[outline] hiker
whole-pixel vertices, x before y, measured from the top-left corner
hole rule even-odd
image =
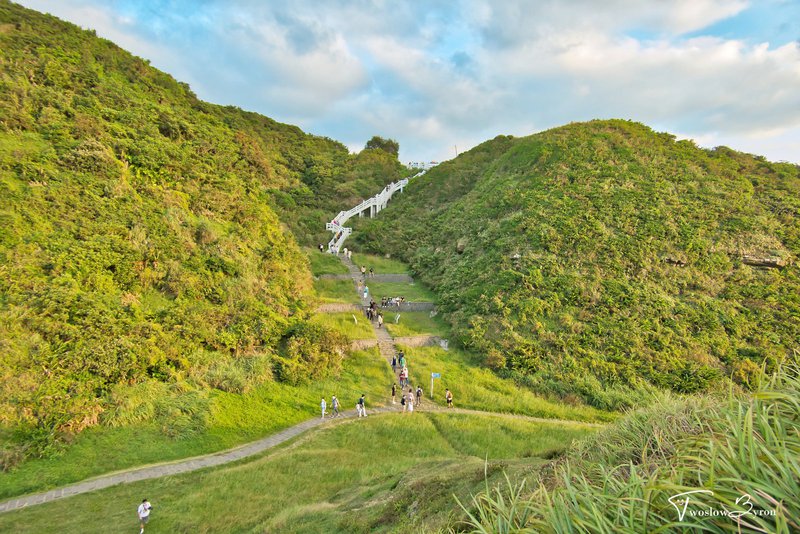
[[[358,417],[365,417],[367,416],[365,408],[365,396],[366,395],[362,394],[357,403],[356,407],[358,415]]]
[[[378,328],[381,328],[383,324],[384,320],[383,321],[383,316],[381,312],[378,312],[377,318],[378,320]]]
[[[364,278],[366,277],[366,267],[362,265],[360,268],[360,271],[363,279]]]
[[[396,404],[396,384],[393,383],[392,385],[391,392],[392,403],[393,405]]]
[[[369,288],[366,283],[365,285],[364,283],[364,299],[368,299],[369,297]]]
[[[374,271],[372,267],[370,267],[369,270],[369,274],[370,278],[373,278],[374,276]]]
[[[332,408],[332,413],[331,417],[338,417],[340,416],[339,409],[339,401],[335,395],[332,398],[331,402]]]
[[[394,374],[395,372],[396,374],[397,360],[396,356],[393,356],[391,363],[391,366]]]
[[[343,248],[343,253],[346,258],[348,253],[348,248],[346,247]]]
[[[323,420],[324,419],[326,411],[327,406],[326,401],[324,397],[322,397],[320,405],[322,414],[321,416]]]
[[[324,251],[324,247],[322,243],[319,243],[318,248],[320,252],[323,252]]]
[[[140,523],[140,534],[143,534],[145,526],[148,522],[152,506],[146,497],[138,507],[137,513]]]
[[[407,367],[406,366],[406,362],[404,354],[402,351],[400,351],[399,356],[399,360],[398,362],[401,368]]]
[[[404,414],[407,410],[407,402],[405,394],[401,387],[401,400],[400,402],[403,409]]]
[[[453,408],[453,396],[449,389],[446,389],[446,393],[445,397],[447,405],[447,408]]]
[[[408,393],[408,399],[407,403],[408,407],[408,411],[409,413],[413,413],[414,405],[414,394],[411,388],[409,388]]]
[[[347,255],[347,259],[350,260],[352,255],[352,250],[348,250]]]
[[[416,403],[418,406],[421,405],[423,393],[422,387],[418,385],[416,391]]]

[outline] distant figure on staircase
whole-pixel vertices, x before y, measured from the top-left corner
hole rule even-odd
[[[346,258],[348,257],[348,248],[346,247],[343,248],[343,253]]]
[[[391,366],[394,374],[395,372],[396,374],[397,360],[396,356],[393,356],[391,364]],[[393,387],[393,392],[394,390],[394,385]]]
[[[393,383],[392,385],[391,392],[392,403],[393,405],[396,404],[396,384]]]
[[[423,391],[421,387],[421,386],[418,385],[415,394],[416,392],[416,402],[417,406],[421,405],[423,395]]]
[[[366,267],[362,265],[360,268],[360,273],[361,271],[362,278],[366,278]]]
[[[327,405],[324,397],[322,397],[320,405],[321,409],[321,418],[324,419],[325,417]]]
[[[381,328],[383,325],[384,319],[383,321],[383,316],[381,312],[378,312],[378,328]]]
[[[368,286],[365,285],[364,287],[363,298],[366,299],[369,297],[369,290]]]
[[[347,253],[347,259],[350,260],[352,256],[352,250],[348,250]]]
[[[324,252],[324,246],[321,242],[319,245],[318,243],[318,248],[320,252]]]
[[[335,395],[334,395],[331,402],[332,406],[332,413],[331,417],[339,417],[340,415],[339,410],[340,404],[339,406],[339,401]]]
[[[369,274],[370,278],[374,278],[374,270],[371,266],[369,269]]]

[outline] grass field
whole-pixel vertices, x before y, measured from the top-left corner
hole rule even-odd
[[[314,286],[316,291],[320,298],[320,302],[339,302],[359,304],[360,300],[352,281],[348,280],[341,280],[321,279],[314,281]]]
[[[361,420],[349,420],[316,430],[259,458],[216,469],[119,486],[15,512],[0,515],[0,531],[20,533],[49,532],[99,533],[133,531],[136,527],[135,508],[144,496],[155,506],[147,533],[206,532],[398,532],[401,526],[415,532],[452,525],[460,514],[454,511],[453,492],[463,499],[484,487],[484,467],[491,481],[499,480],[501,467],[512,473],[538,465],[537,455],[548,456],[593,431],[581,424],[535,424],[501,417],[416,413],[412,415],[388,414]]]
[[[368,319],[361,313],[326,313],[313,316],[312,321],[316,323],[321,324],[336,330],[344,334],[353,340],[364,339],[375,339],[375,333]]]
[[[322,253],[315,249],[305,248],[304,251],[308,257],[311,265],[311,269],[313,276],[319,276],[325,274],[347,274],[348,270],[338,257],[328,253]]]
[[[438,316],[430,317],[430,312],[400,312],[400,319],[397,324],[393,323],[397,312],[387,307],[388,311],[384,310],[384,316],[386,327],[393,337],[413,336],[417,335],[426,334],[436,335],[442,337],[447,337],[450,332],[448,325]]]
[[[411,383],[415,388],[417,384],[422,386],[428,399],[432,371],[441,374],[441,378],[435,380],[434,403],[444,404],[445,387],[454,394],[454,406],[487,411],[513,413],[538,417],[600,422],[612,420],[615,415],[586,406],[572,406],[547,400],[522,387],[516,385],[513,381],[501,378],[488,369],[479,367],[473,356],[454,348],[446,351],[438,347],[401,347],[405,352],[411,377]]]
[[[210,399],[210,411],[205,428],[193,433],[187,433],[178,438],[171,438],[164,433],[158,421],[145,425],[116,428],[96,427],[80,434],[75,441],[63,454],[46,459],[28,461],[14,471],[0,474],[0,498],[32,492],[65,484],[100,474],[146,464],[177,459],[223,449],[270,434],[317,415],[320,398],[323,394],[329,400],[334,393],[348,409],[362,392],[366,393],[369,404],[374,405],[388,401],[388,388],[392,380],[391,370],[379,356],[376,349],[355,352],[346,361],[341,376],[301,386],[291,386],[283,383],[269,382],[249,393],[243,395],[214,391]]]
[[[365,266],[368,271],[371,266],[374,270],[375,274],[405,274],[410,272],[409,268],[406,264],[396,260],[384,258],[376,255],[357,253],[352,253],[352,262],[358,266]]]
[[[407,302],[431,302],[435,301],[435,295],[423,285],[416,283],[380,282],[367,278],[366,283],[369,288],[370,295],[379,303],[382,297],[391,297],[404,296]]]

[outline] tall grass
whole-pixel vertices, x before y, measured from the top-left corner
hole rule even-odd
[[[384,312],[385,323],[387,330],[391,333],[393,337],[412,336],[424,334],[429,334],[444,337],[448,337],[450,332],[449,326],[438,316],[431,317],[429,312],[398,312],[388,307]],[[398,322],[395,324],[395,317],[398,313],[400,316]]]
[[[432,373],[438,373],[442,376],[435,380],[434,402],[444,404],[445,387],[454,394],[454,406],[487,411],[512,413],[538,417],[564,419],[580,421],[608,421],[616,418],[612,414],[587,406],[580,405],[572,406],[543,398],[527,388],[521,387],[511,380],[501,378],[488,369],[480,367],[476,356],[454,348],[446,351],[438,347],[409,347],[400,345],[407,357],[411,381],[413,385],[421,384],[428,399]]]
[[[705,397],[671,398],[647,409],[636,412],[573,448],[566,459],[550,466],[539,479],[539,487],[528,500],[512,499],[515,510],[509,511],[508,498],[517,496],[518,487],[506,488],[503,500],[497,498],[498,490],[491,489],[473,499],[475,509],[466,525],[474,531],[501,532],[509,515],[527,518],[523,526],[537,532],[558,533],[593,532],[680,532],[699,531],[717,533],[742,532],[788,533],[800,531],[800,433],[797,426],[800,409],[800,369],[795,362],[764,379],[751,397],[730,394],[727,400]],[[705,491],[680,498],[675,495],[698,490]],[[678,514],[687,497],[686,513]]]
[[[346,312],[344,313],[323,313],[314,315],[311,320],[315,323],[321,324],[342,333],[352,340],[367,339],[375,339],[375,332],[369,320],[361,312]]]
[[[327,253],[323,253],[313,249],[305,248],[304,251],[309,258],[312,274],[318,276],[325,274],[344,274],[348,273],[348,269],[337,256]]]
[[[360,300],[355,287],[351,280],[346,280],[318,279],[314,281],[314,288],[322,302],[341,302],[359,304]]]
[[[376,255],[357,253],[352,253],[352,259],[353,263],[358,266],[365,266],[368,271],[371,266],[376,274],[405,274],[409,272],[409,266],[398,260],[384,258]]]

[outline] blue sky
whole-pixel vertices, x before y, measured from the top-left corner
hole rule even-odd
[[[630,118],[710,147],[722,144],[777,160],[800,162],[800,0],[528,0],[313,0],[21,0],[22,4],[90,28],[190,85],[200,98],[211,102],[236,105],[338,140],[358,151],[373,134],[394,138],[401,144],[401,160],[443,160],[499,134],[526,135],[565,123],[600,118]]]

